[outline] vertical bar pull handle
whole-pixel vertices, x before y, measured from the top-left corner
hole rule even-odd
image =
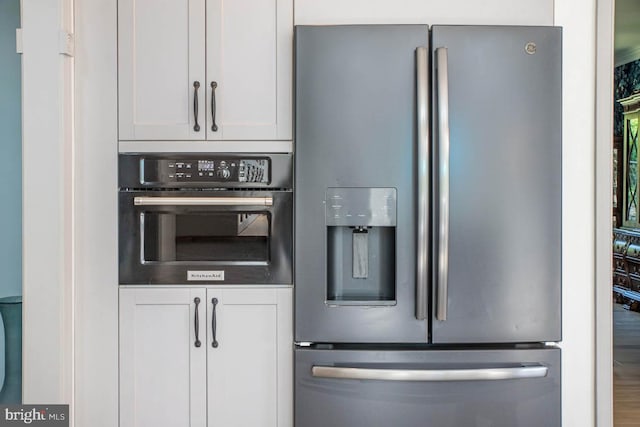
[[[213,81],[212,81],[210,85],[211,87],[211,105],[212,123],[211,130],[215,132],[218,130],[218,126],[216,124],[216,107],[217,109],[216,100],[216,94],[217,82]]]
[[[212,329],[212,345],[213,349],[218,347],[218,342],[216,338],[217,321],[216,316],[216,308],[218,303],[218,299],[216,298],[212,298],[211,303],[212,301],[212,319],[211,323]]]
[[[424,47],[418,47],[415,52],[416,68],[416,77],[417,147],[418,195],[417,193],[418,209],[417,261],[416,284],[416,300],[415,315],[418,320],[423,320],[427,318],[428,302],[428,275],[429,241],[429,200],[428,196],[429,180],[429,129],[428,125],[429,117],[428,68],[428,49]]]
[[[436,49],[436,64],[438,120],[438,180],[439,184],[438,193],[438,248],[437,271],[437,294],[436,319],[444,322],[447,318],[448,290],[449,221],[450,159],[449,99],[448,92],[448,48],[441,47]]]
[[[200,131],[200,127],[198,123],[198,90],[200,86],[200,85],[199,81],[194,81],[193,85],[194,89],[194,100],[193,104],[194,114],[195,123],[194,127],[194,131],[199,132]]]
[[[201,346],[201,342],[199,339],[199,307],[200,299],[201,298],[198,297],[194,298],[195,308],[194,322],[195,340],[195,344],[194,342],[195,347],[199,347]]]

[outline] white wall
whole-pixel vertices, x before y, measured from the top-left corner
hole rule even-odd
[[[593,264],[595,243],[594,230],[595,219],[594,212],[595,86],[595,0],[555,0],[555,24],[563,27],[563,237],[563,427],[593,426],[595,422],[595,280]]]
[[[71,136],[72,112],[70,103],[72,59],[59,54],[58,41],[60,29],[71,27],[69,0],[22,0],[23,56],[22,98],[23,102],[23,363],[23,402],[28,403],[70,403],[72,394],[71,384],[73,356],[72,351],[72,245],[72,209],[71,178],[72,140]]]
[[[361,0],[295,0],[294,21],[296,25],[346,24],[401,23],[447,24],[553,25],[554,0],[484,0],[480,2],[471,0]]]
[[[600,427],[608,427],[613,425],[613,390],[612,305],[611,295],[612,279],[611,216],[612,210],[612,138],[613,120],[612,111],[614,54],[614,0],[597,0],[597,22],[596,55],[597,59],[596,80],[596,152],[595,175],[596,197],[595,203],[596,213],[596,255],[596,382],[596,424]]]
[[[76,353],[76,425],[80,427],[113,427],[118,425],[118,333],[117,190],[117,65],[116,0],[76,0],[76,7],[76,157],[75,161],[76,233]]]

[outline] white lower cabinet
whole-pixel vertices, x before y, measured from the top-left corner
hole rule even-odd
[[[291,427],[293,406],[292,373],[292,290],[288,288],[120,288],[120,427]]]

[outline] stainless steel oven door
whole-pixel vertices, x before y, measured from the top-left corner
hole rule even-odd
[[[292,284],[292,193],[288,191],[121,191],[119,197],[119,284]]]

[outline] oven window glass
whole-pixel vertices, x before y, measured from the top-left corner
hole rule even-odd
[[[197,213],[183,214],[156,212],[144,212],[142,218],[143,260],[149,262],[169,262],[173,261],[184,262],[212,261],[267,262],[269,258],[269,228],[270,219],[268,213],[228,212],[199,214]]]

